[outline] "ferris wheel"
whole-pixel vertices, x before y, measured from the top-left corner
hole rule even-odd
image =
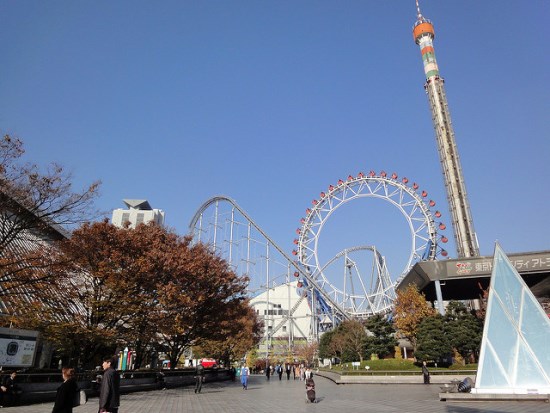
[[[439,244],[448,242],[447,237],[438,235],[438,229],[443,231],[446,227],[443,222],[436,223],[435,219],[441,218],[441,212],[436,211],[432,214],[430,208],[435,206],[435,200],[424,201],[429,197],[425,190],[420,191],[418,184],[413,183],[410,187],[408,178],[399,179],[395,172],[389,176],[383,171],[377,175],[373,170],[367,174],[360,173],[356,176],[349,175],[347,180],[339,180],[336,185],[329,185],[327,192],[321,192],[319,198],[312,201],[312,206],[306,209],[306,216],[300,219],[301,227],[297,229],[298,238],[293,241],[296,247],[292,252],[311,278],[343,308],[353,316],[363,316],[388,311],[387,299],[381,300],[380,296],[393,298],[395,286],[417,261],[424,260],[435,260],[437,256],[448,256],[446,251]],[[344,277],[352,277],[350,269],[353,262],[348,256],[348,251],[360,252],[366,250],[372,251],[378,267],[382,264],[382,270],[371,273],[370,280],[364,280],[361,274],[356,270],[357,285],[364,286],[357,291],[339,286],[329,274],[332,261],[345,254],[339,253],[334,259],[323,262],[319,254],[320,236],[325,225],[333,213],[342,206],[350,202],[365,198],[374,198],[383,200],[396,208],[405,219],[410,236],[410,252],[396,282],[391,281],[383,258],[375,247],[363,248],[353,248],[346,251],[344,264],[348,270]],[[365,285],[373,285],[374,289],[364,289]],[[356,306],[357,301],[366,305]],[[350,278],[347,285],[353,285]]]

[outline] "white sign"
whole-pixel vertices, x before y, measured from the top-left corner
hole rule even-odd
[[[30,367],[33,365],[36,348],[36,344],[38,335],[37,331],[0,328],[0,366],[5,366]]]

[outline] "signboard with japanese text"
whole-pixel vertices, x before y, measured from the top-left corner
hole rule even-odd
[[[36,346],[38,335],[38,331],[1,328],[0,329],[0,366],[5,367],[31,367],[33,364],[36,350]]]
[[[453,260],[446,263],[447,277],[474,276],[490,275],[492,271],[493,260],[492,257],[481,257],[473,259]],[[545,272],[550,271],[550,253],[540,254],[509,255],[509,259],[518,272],[522,273],[535,272]]]

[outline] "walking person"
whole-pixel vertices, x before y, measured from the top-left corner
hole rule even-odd
[[[267,365],[266,366],[266,376],[268,381],[270,380],[271,368],[271,366]]]
[[[205,370],[201,359],[198,363],[195,370],[195,378],[196,384],[195,389],[195,393],[200,393],[201,391],[205,376]]]
[[[279,377],[279,380],[282,380],[283,368],[281,364],[279,363],[277,366],[277,373]]]
[[[245,365],[244,364],[241,368],[241,383],[243,387],[243,390],[247,390],[248,379],[250,374],[249,368]]]
[[[426,362],[427,361],[423,361],[422,370],[423,377],[424,381],[424,384],[430,384],[430,373],[427,367]]]
[[[54,405],[52,413],[72,413],[74,401],[77,393],[79,391],[75,376],[75,372],[73,368],[64,367],[62,370],[63,383],[58,387],[57,391]]]
[[[99,413],[117,413],[120,405],[120,374],[116,371],[117,357],[112,357],[110,358],[104,358],[102,366],[104,371],[101,383],[99,399]]]
[[[286,368],[286,372],[287,380],[291,379],[290,378],[291,368],[291,366],[288,362],[285,367]]]

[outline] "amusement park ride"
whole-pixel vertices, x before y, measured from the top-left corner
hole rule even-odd
[[[220,196],[210,199],[201,206],[191,221],[189,229],[194,241],[210,244],[217,253],[226,259],[237,273],[249,277],[249,291],[251,296],[257,295],[278,285],[288,284],[297,279],[300,295],[309,304],[311,321],[308,340],[317,340],[321,331],[332,328],[343,320],[391,312],[397,285],[416,263],[436,260],[449,254],[440,246],[449,240],[437,231],[447,228],[440,220],[442,213],[434,209],[435,201],[429,199],[426,191],[420,189],[418,184],[392,173],[370,171],[341,179],[320,193],[306,210],[297,233],[294,250],[289,255],[274,242],[250,216],[231,198]],[[425,89],[428,96],[447,193],[458,257],[473,257],[480,254],[471,216],[444,88],[444,80],[440,77],[433,46],[434,32],[432,23],[423,17],[416,0],[417,20],[413,28],[413,36],[421,51],[426,79]],[[406,220],[410,238],[410,251],[403,269],[392,282],[383,253],[374,245],[361,245],[344,249],[329,260],[319,255],[320,236],[331,215],[341,206],[362,199],[378,199],[397,209]],[[358,266],[358,256],[371,255],[370,271],[364,272],[364,266]],[[297,304],[285,313],[279,324],[292,322]],[[275,333],[279,326],[275,326],[267,335]]]
[[[302,299],[309,303],[311,316],[309,340],[316,340],[319,333],[336,325],[343,320],[353,318],[364,318],[371,315],[390,312],[395,298],[395,286],[416,262],[444,257],[448,253],[440,246],[448,241],[447,237],[438,234],[438,230],[445,230],[445,223],[435,221],[442,216],[440,211],[431,211],[436,202],[428,199],[428,193],[415,183],[410,184],[406,176],[400,179],[396,173],[389,175],[383,171],[379,174],[371,171],[367,174],[359,173],[328,187],[306,210],[306,216],[300,219],[301,225],[297,230],[298,237],[294,240],[295,248],[289,255],[277,245],[249,215],[231,198],[223,196],[214,197],[203,204],[192,219],[189,228],[195,241],[211,245],[214,251],[226,259],[236,272],[249,277],[248,293],[254,296],[296,279]],[[398,280],[392,282],[383,254],[373,245],[362,245],[344,249],[327,261],[322,261],[319,251],[321,232],[334,211],[346,204],[364,199],[379,199],[396,208],[405,219],[409,229],[411,250]],[[294,305],[274,326],[270,334],[275,334],[281,324],[293,322],[298,305]],[[369,272],[362,271],[357,263],[359,254],[373,256]],[[336,274],[343,274],[338,280]]]

